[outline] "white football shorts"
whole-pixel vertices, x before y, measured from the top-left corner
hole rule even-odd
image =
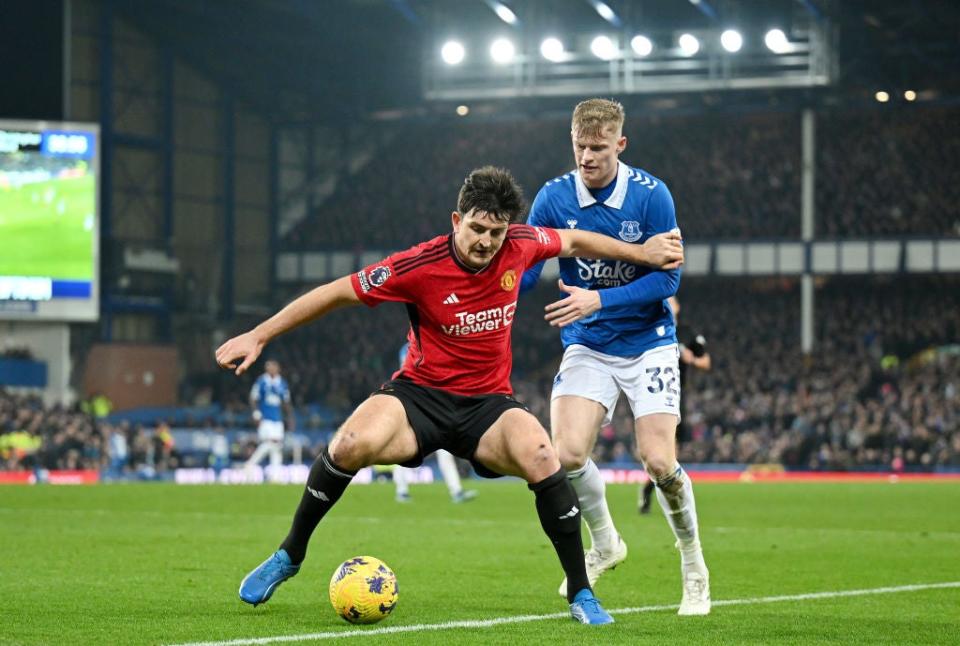
[[[284,437],[284,426],[282,421],[278,421],[262,419],[259,423],[258,430],[258,437],[261,442],[266,441],[282,441]]]
[[[635,418],[657,413],[673,414],[680,420],[680,406],[679,349],[677,344],[661,346],[634,357],[622,357],[605,354],[575,343],[566,349],[552,389],[552,398],[571,395],[578,396],[598,402],[606,409],[605,425],[610,423],[621,391],[625,394]]]

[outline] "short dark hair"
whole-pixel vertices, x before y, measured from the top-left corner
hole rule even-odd
[[[508,170],[491,166],[485,166],[472,171],[465,179],[458,196],[458,211],[463,215],[475,210],[488,214],[498,221],[511,223],[517,221],[524,211],[526,206],[522,189]]]

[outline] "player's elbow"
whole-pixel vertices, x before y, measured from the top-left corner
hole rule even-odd
[[[586,232],[574,229],[556,229],[561,241],[561,249],[558,255],[560,257],[598,257],[591,245],[592,238],[596,237],[602,239],[601,235],[594,233]]]
[[[680,270],[673,270],[671,271],[663,272],[663,279],[661,283],[661,299],[666,299],[677,294],[680,284]]]

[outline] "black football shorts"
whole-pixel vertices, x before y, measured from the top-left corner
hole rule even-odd
[[[415,458],[401,465],[413,468],[422,464],[424,457],[439,449],[444,449],[456,456],[470,461],[479,476],[490,478],[502,476],[474,460],[474,455],[481,438],[505,411],[515,408],[529,410],[510,395],[492,394],[473,396],[456,395],[443,390],[423,386],[399,377],[386,383],[372,395],[390,395],[400,400],[418,442],[419,452]]]

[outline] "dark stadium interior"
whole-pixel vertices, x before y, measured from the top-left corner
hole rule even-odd
[[[249,426],[247,395],[254,374],[238,380],[214,367],[209,348],[323,279],[277,278],[278,253],[295,259],[376,256],[446,232],[460,181],[474,167],[489,163],[512,168],[530,201],[544,182],[571,169],[568,97],[472,101],[468,118],[455,115],[452,102],[423,100],[419,64],[436,31],[463,20],[494,29],[499,19],[481,2],[350,0],[331,12],[310,1],[158,2],[75,3],[73,111],[95,114],[102,70],[81,61],[90,47],[102,47],[107,20],[115,38],[113,136],[113,187],[102,231],[103,318],[99,324],[71,324],[71,387],[76,403],[96,394],[84,390],[85,361],[92,347],[109,341],[173,344],[182,369],[174,407],[216,406],[214,412],[177,414],[173,427]],[[743,9],[744,25],[757,27],[783,15],[796,20],[822,10],[839,30],[838,78],[829,87],[626,95],[628,158],[670,185],[686,242],[705,245],[799,240],[802,235],[803,110],[815,111],[815,240],[931,240],[960,236],[960,110],[956,90],[960,12],[946,3],[847,2],[812,5],[784,0]],[[680,292],[689,318],[709,338],[715,369],[695,376],[686,400],[694,437],[682,457],[693,462],[775,462],[818,469],[888,468],[899,455],[912,469],[960,463],[956,357],[960,285],[953,274],[894,273],[815,276],[814,350],[800,351],[800,276],[730,277],[693,273],[684,278]],[[306,426],[329,429],[391,373],[408,324],[403,307],[386,305],[375,312],[345,311],[284,338],[268,351],[281,362]],[[68,400],[50,408],[30,394],[5,393],[0,433],[27,433],[40,450],[3,450],[4,469],[105,464],[110,432],[126,432],[132,445],[151,435],[162,417],[119,426],[91,418]],[[539,310],[557,294],[546,284],[524,297],[514,339],[516,389],[546,423],[549,385],[560,355],[555,331],[539,321]],[[715,21],[692,3],[659,0],[620,6],[623,22],[709,28]],[[517,8],[532,34],[555,25],[597,26],[590,4],[544,0]],[[623,409],[596,449],[602,461],[633,461],[628,415]],[[181,264],[175,274],[137,270],[126,255],[141,248],[160,250]],[[191,91],[212,98],[178,110],[171,123],[142,116],[154,99],[178,102]],[[214,164],[206,192],[180,187],[203,155]],[[920,89],[920,100],[880,103],[872,96],[876,87]],[[266,158],[261,142],[287,128],[304,147],[277,143]],[[228,186],[217,174],[245,165],[270,186],[235,177]],[[262,174],[269,163],[303,166],[293,181]],[[120,55],[134,46],[150,48],[144,74]],[[34,359],[30,345],[11,339],[2,350],[5,358]],[[238,159],[229,166],[215,149],[229,137]],[[36,116],[50,115],[49,99],[37,94]],[[263,224],[286,208],[297,213],[279,224]],[[165,69],[177,79],[169,86],[149,76]],[[56,15],[57,2],[38,7],[34,16]],[[166,132],[180,152],[164,158]],[[26,118],[23,107],[10,106],[2,116]],[[154,167],[136,150],[161,152]],[[194,128],[205,115],[213,119],[208,133]],[[225,128],[223,105],[235,112],[231,128]],[[222,233],[237,236],[233,244],[220,244]]]
[[[407,644],[951,644],[960,632],[960,30],[958,0],[0,0],[0,574],[0,644],[165,644],[211,646],[338,641]],[[508,169],[522,189],[525,206],[512,230],[456,202],[467,177],[484,165]],[[681,252],[679,314],[671,320],[676,271],[624,261]],[[258,349],[271,325],[285,329],[239,377],[229,362]],[[543,319],[560,298],[578,324],[562,333]],[[529,267],[565,242],[578,258],[546,261],[532,289]],[[584,253],[588,229],[606,245],[621,256]],[[488,170],[500,196],[510,203],[510,182]],[[603,398],[620,393],[606,424]],[[616,152],[621,120],[627,149]]]

